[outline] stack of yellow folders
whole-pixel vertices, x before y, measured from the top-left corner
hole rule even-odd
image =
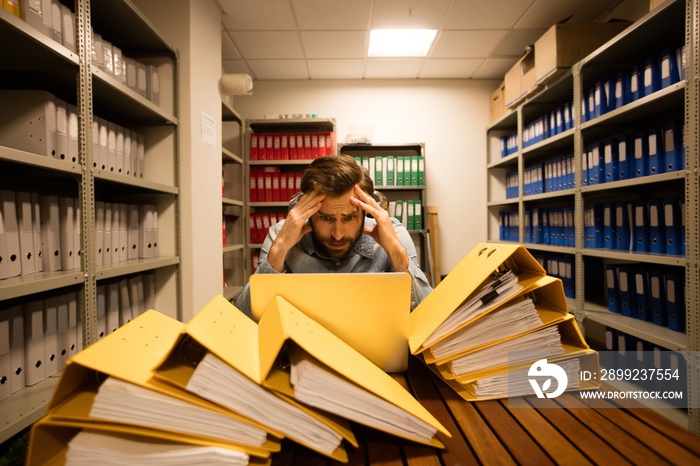
[[[569,313],[561,279],[547,276],[545,271],[523,246],[510,244],[482,243],[472,250],[425,299],[413,312],[410,319],[409,349],[422,360],[465,400],[478,400],[535,394],[529,375],[530,369],[537,361],[546,360],[559,366],[566,372],[568,381],[566,391],[597,388],[593,382],[580,382],[580,370],[596,371],[599,363],[597,353],[587,346],[573,315]]]
[[[32,427],[27,465],[131,464],[149,458],[156,464],[269,464],[272,453],[280,450],[280,441],[285,437],[340,462],[347,462],[346,446],[357,446],[349,420],[424,444],[443,448],[436,435],[451,435],[434,417],[394,379],[326,329],[278,296],[271,304],[258,324],[252,321],[222,296],[216,296],[185,325],[152,309],[77,354],[67,363],[45,417]]]

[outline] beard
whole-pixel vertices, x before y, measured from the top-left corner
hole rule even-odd
[[[337,259],[344,259],[348,257],[353,247],[360,240],[364,226],[364,216],[363,218],[360,227],[354,237],[344,237],[340,240],[336,240],[329,236],[327,237],[321,236],[315,228],[313,222],[310,222],[312,229],[312,235],[315,248],[322,256]]]

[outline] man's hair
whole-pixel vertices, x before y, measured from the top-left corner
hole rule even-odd
[[[315,159],[304,172],[300,188],[303,193],[308,193],[314,190],[330,196],[339,196],[347,192],[357,185],[364,191],[370,195],[374,193],[374,185],[365,168],[358,164],[354,158],[348,155],[337,155],[333,156],[326,156]]]

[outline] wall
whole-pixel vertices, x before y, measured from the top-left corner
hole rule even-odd
[[[245,119],[263,118],[267,115],[292,114],[313,114],[336,119],[338,142],[344,142],[347,135],[359,126],[372,127],[374,144],[424,142],[426,149],[426,176],[428,205],[438,207],[441,275],[447,274],[478,242],[486,240],[486,141],[485,130],[489,123],[489,108],[490,94],[498,83],[493,81],[439,80],[364,80],[330,81],[255,81],[253,96],[235,97],[234,106]]]
[[[180,190],[182,222],[181,236],[182,240],[181,254],[183,319],[187,321],[216,294],[222,292],[222,274],[223,266],[221,250],[211,246],[221,244],[221,101],[218,84],[221,73],[221,13],[214,0],[136,0],[135,4],[155,26],[166,39],[177,48],[179,54],[180,76],[179,102],[180,106]],[[217,141],[211,146],[202,141],[202,116],[203,112],[216,122]]]

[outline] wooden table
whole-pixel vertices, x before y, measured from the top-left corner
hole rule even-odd
[[[361,426],[353,426],[361,448],[348,447],[349,465],[417,466],[497,464],[547,465],[556,464],[580,465],[593,464],[616,465],[660,465],[665,464],[700,465],[700,437],[679,426],[651,409],[645,408],[626,409],[622,408],[602,407],[599,400],[594,407],[569,394],[564,394],[554,400],[546,400],[554,408],[509,408],[506,400],[467,402],[431,373],[417,359],[412,358],[408,372],[396,378],[417,397],[451,433],[453,438],[440,437],[447,448],[440,450],[407,441]],[[284,439],[282,451],[273,455],[272,466],[289,465],[310,466],[336,464],[324,457]]]

